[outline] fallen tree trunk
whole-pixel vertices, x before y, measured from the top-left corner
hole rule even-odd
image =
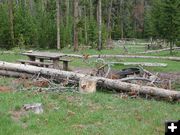
[[[150,59],[156,59],[169,60],[176,61],[180,61],[180,57],[169,57],[155,56],[148,56],[134,55],[92,55],[88,57],[91,58],[100,58],[98,57],[103,58],[135,58]],[[84,58],[84,56],[83,55],[69,54],[65,54],[65,56],[79,58]]]
[[[160,98],[162,98],[174,100],[179,100],[180,98],[180,92],[178,91],[169,90],[147,86],[141,86],[136,84],[126,83],[118,80],[114,80],[100,77],[90,77],[93,79],[96,81],[97,81],[97,85],[98,87],[102,87],[108,89],[124,92],[135,92],[141,95],[145,95],[156,96]],[[10,71],[26,73],[31,74],[40,74],[45,76],[54,77],[57,79],[68,78],[66,79],[72,80],[76,83],[79,83],[79,80],[87,75],[71,72],[58,70],[56,69],[52,69],[39,67],[27,65],[20,64],[16,64],[0,61],[0,70],[6,70]]]
[[[143,52],[139,52],[135,54],[144,54],[155,53],[165,51],[169,51],[171,49],[169,48],[163,48],[165,49],[154,50]],[[180,47],[173,47],[172,50],[179,50],[180,48]]]
[[[12,71],[4,70],[0,70],[0,75],[3,76],[13,77],[20,78],[18,77],[25,78],[29,78],[33,76],[31,74],[23,73]]]
[[[131,65],[138,65],[142,66],[155,67],[165,67],[168,65],[165,63],[156,63],[142,62],[108,62],[111,64],[121,64],[126,66]]]
[[[124,78],[120,79],[120,81],[125,82],[135,80],[139,80],[148,82],[152,82],[152,80],[146,78],[140,77],[126,77],[128,78]]]
[[[180,57],[167,57],[153,56],[145,56],[131,55],[102,55],[99,57],[104,58],[136,58],[151,59],[162,59],[167,60],[180,61]],[[93,58],[97,58],[100,56],[98,55],[92,55],[89,57]]]

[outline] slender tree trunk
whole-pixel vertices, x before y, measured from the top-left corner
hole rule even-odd
[[[66,0],[66,25],[68,28],[69,24],[69,0]]]
[[[72,1],[74,2],[73,6],[74,4],[74,51],[77,51],[78,49],[78,30],[77,26],[78,20],[78,1],[80,0],[76,0]]]
[[[124,5],[124,1],[122,0],[120,2],[120,17],[121,31],[121,39],[125,38],[124,37],[124,12],[123,14],[124,10],[124,6],[122,5]]]
[[[65,4],[66,6],[66,12],[65,10],[66,14],[65,17],[66,15],[66,23],[65,21],[66,26],[65,24],[66,30],[66,37],[65,41],[66,39],[66,44],[68,44],[68,46],[71,42],[70,38],[71,40],[70,36],[71,38],[71,34],[70,29],[71,31],[70,20],[69,22],[70,18],[70,1],[68,0],[66,0]]]
[[[111,45],[110,46],[111,42],[111,20],[112,6],[113,0],[111,0],[110,3],[108,10],[108,21],[107,25],[108,33],[107,46],[108,49]]]
[[[94,19],[93,18],[93,7],[92,0],[89,0],[89,7],[90,5],[89,9],[90,15],[90,20]]]
[[[9,16],[9,21],[10,29],[11,43],[13,47],[14,45],[14,29],[13,18],[14,20],[13,13],[13,0],[8,0],[8,4]]]
[[[102,10],[101,7],[102,9],[101,3],[102,5],[101,0],[98,0],[98,49],[99,51],[102,50]]]
[[[173,42],[171,40],[170,45],[170,55],[174,54],[173,53]]]
[[[29,0],[30,12],[33,17],[34,15],[34,0]]]
[[[137,31],[137,21],[135,15],[133,20],[134,22],[134,36],[136,36],[136,38],[138,37],[136,35]],[[134,0],[134,6],[135,8],[137,4],[137,0]]]
[[[61,48],[60,41],[60,0],[56,0],[57,10],[57,49],[60,49]]]
[[[84,28],[85,34],[84,32],[85,36],[85,43],[87,46],[88,41],[88,37],[87,28],[87,17],[86,12],[87,14],[86,6],[84,6],[84,18],[85,16]]]

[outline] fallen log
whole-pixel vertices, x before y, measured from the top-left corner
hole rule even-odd
[[[165,51],[169,51],[171,49],[169,48],[163,48],[165,49],[154,50],[142,52],[138,52],[135,54],[144,54],[155,53]],[[180,47],[173,47],[172,50],[179,50],[180,48]]]
[[[96,81],[97,81],[97,86],[100,87],[112,90],[120,91],[121,92],[135,92],[141,95],[145,95],[156,96],[160,98],[174,100],[180,100],[180,93],[179,91],[169,90],[147,86],[143,86],[135,84],[128,83],[117,80],[114,80],[101,77],[89,77],[91,78]],[[31,74],[39,74],[51,77],[56,77],[56,79],[60,78],[58,79],[66,78],[70,80],[73,80],[74,82],[79,84],[79,80],[87,75],[82,74],[78,73],[71,72],[58,70],[56,69],[45,68],[27,65],[20,64],[16,64],[0,61],[0,70],[6,70],[10,71],[26,73]]]
[[[165,63],[156,63],[142,62],[108,62],[111,64],[121,64],[126,66],[131,65],[138,65],[142,66],[155,67],[165,67],[168,65]]]
[[[3,76],[13,77],[17,78],[21,77],[19,78],[29,78],[33,76],[30,74],[18,72],[5,70],[0,70],[0,75]]]
[[[135,58],[150,59],[156,59],[169,60],[176,61],[180,61],[180,57],[170,57],[156,56],[148,56],[134,55],[90,55],[89,58],[100,58],[98,57],[103,58]],[[69,54],[65,54],[66,56],[71,57],[80,58],[84,58],[83,55]]]
[[[145,56],[131,55],[102,55],[99,57],[104,58],[136,58],[151,59],[162,59],[167,60],[180,61],[180,57],[167,57],[153,56]],[[98,55],[91,55],[90,58],[97,58],[100,56]]]
[[[152,82],[152,80],[146,78],[140,77],[128,77],[120,79],[120,81],[125,82],[135,80],[139,80],[148,82]]]

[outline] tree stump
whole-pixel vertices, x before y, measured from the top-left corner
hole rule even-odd
[[[79,91],[82,93],[91,93],[96,92],[96,87],[97,81],[96,80],[89,77],[84,77],[80,79],[79,84]]]

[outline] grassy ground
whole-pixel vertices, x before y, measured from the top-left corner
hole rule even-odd
[[[56,134],[63,135],[78,135],[76,134],[95,135],[127,135],[131,134],[136,135],[145,135],[143,134],[151,135],[164,134],[164,122],[167,120],[175,120],[179,119],[179,114],[180,108],[179,104],[172,104],[164,102],[158,101],[150,101],[142,99],[122,99],[117,95],[105,93],[98,92],[94,94],[87,95],[83,95],[75,93],[49,94],[40,94],[29,92],[17,92],[13,93],[0,93],[0,134],[5,135],[58,135]],[[39,102],[43,104],[44,109],[44,113],[40,115],[36,115],[32,113],[28,113],[28,115],[20,117],[17,121],[12,120],[10,111],[18,110],[24,104],[29,103],[33,103],[35,102]]]
[[[88,135],[125,135],[133,134],[134,135],[163,135],[165,130],[164,127],[164,122],[167,120],[176,120],[180,119],[180,103],[171,103],[160,101],[141,99],[120,98],[120,95],[112,93],[98,92],[88,95],[84,95],[77,93],[40,93],[29,91],[26,92],[0,93],[0,135],[57,135],[55,134],[79,135],[83,134]],[[12,119],[12,112],[18,111],[24,104],[38,102],[43,103],[44,113],[40,115],[36,115],[31,112],[24,116],[20,117],[16,120]],[[140,59],[109,59],[106,61],[138,61],[161,62],[168,63],[168,67],[162,68],[148,68],[148,70],[162,72],[179,72],[180,63],[172,61],[151,59],[146,60]],[[14,62],[18,59],[27,58],[20,55],[8,54],[4,54],[0,56],[0,60]],[[90,64],[84,64],[80,59],[74,59],[70,66],[77,67],[75,66],[84,67],[93,67],[94,59],[90,60]],[[0,86],[12,86],[12,78],[0,78]],[[114,54],[120,53],[109,50],[107,51],[102,51],[103,53]],[[86,53],[93,54],[98,54],[96,50],[91,50]],[[119,65],[113,67],[116,69],[121,69],[125,67]],[[163,56],[168,55],[165,53],[161,53],[157,55]],[[68,52],[68,50],[64,50],[64,52]],[[78,52],[82,54],[86,52]],[[178,52],[175,56],[179,56]],[[155,53],[150,55],[156,55]]]

